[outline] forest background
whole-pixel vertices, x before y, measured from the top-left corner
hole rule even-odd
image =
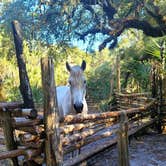
[[[161,49],[165,58],[166,53],[165,49],[166,11],[166,5],[165,0],[152,0],[154,1],[143,0],[139,1],[135,0],[108,1],[110,0],[101,1],[55,0],[4,0],[0,2],[0,93],[0,101],[10,101],[21,100],[21,96],[19,90],[19,80],[18,71],[11,25],[11,21],[16,19],[21,23],[24,35],[24,56],[26,64],[34,99],[37,104],[42,102],[41,72],[40,63],[41,57],[50,56],[54,58],[55,68],[55,73],[56,85],[66,85],[68,76],[65,66],[66,60],[72,64],[81,64],[83,58],[87,64],[86,74],[87,78],[87,96],[96,101],[102,110],[107,110],[112,99],[112,95],[117,86],[117,77],[116,73],[117,65],[117,57],[120,57],[120,65],[121,75],[120,79],[122,92],[146,92],[151,90],[151,72],[154,65],[158,68],[160,74],[165,75],[165,68],[162,67]],[[145,28],[131,24],[125,27],[127,21],[133,21],[137,20],[142,23],[146,22],[153,27],[161,26],[162,35],[158,34],[157,31],[151,34],[146,32]],[[124,22],[119,25],[119,20]]]

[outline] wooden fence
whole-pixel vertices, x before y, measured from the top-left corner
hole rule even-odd
[[[0,113],[3,120],[2,122],[3,126],[7,151],[0,154],[0,160],[8,158],[12,158],[14,165],[19,165],[17,157],[21,155],[24,156],[25,163],[31,165],[35,163],[41,164],[45,162],[48,166],[59,165],[70,166],[80,164],[98,153],[114,145],[118,142],[119,160],[119,164],[125,166],[129,165],[128,150],[128,137],[147,127],[152,126],[158,119],[157,108],[157,103],[155,99],[148,99],[146,103],[133,108],[125,109],[119,108],[119,111],[99,113],[84,115],[69,115],[62,119],[60,119],[57,106],[54,84],[53,60],[49,58],[44,58],[42,61],[42,80],[44,95],[44,116],[38,116],[34,119],[29,118],[32,111],[31,109],[21,109],[22,103],[2,103],[0,106]],[[100,140],[104,140],[99,145],[89,149],[85,153],[86,147]],[[132,98],[137,96],[141,96],[144,94],[134,94],[132,95],[124,95],[127,98]],[[79,152],[78,156],[70,158],[75,152]],[[123,95],[121,94],[116,98],[120,101]],[[14,130],[16,134],[13,134]]]

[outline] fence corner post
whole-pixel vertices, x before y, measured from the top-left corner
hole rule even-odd
[[[45,145],[46,165],[49,166],[61,166],[63,161],[62,146],[60,139],[59,126],[59,115],[57,103],[56,92],[55,87],[54,72],[54,68],[53,59],[51,58],[42,58],[41,61],[42,81],[43,90],[44,96],[44,124],[46,135]]]
[[[17,149],[17,147],[16,143],[14,139],[14,133],[13,135],[14,129],[12,123],[11,112],[10,112],[6,109],[4,107],[3,112],[3,130],[5,139],[5,143],[7,150],[10,150],[8,151],[12,150]],[[19,166],[17,157],[15,157],[11,159],[13,163],[14,166]]]
[[[118,137],[117,135],[118,140],[117,142],[118,148],[118,158],[119,166],[129,166],[129,156],[128,141],[128,119],[125,111],[122,111],[120,115],[120,123],[119,130],[117,132]]]

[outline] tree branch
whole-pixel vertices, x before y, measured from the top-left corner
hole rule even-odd
[[[110,0],[105,0],[102,4],[103,10],[108,18],[109,20],[113,19],[114,14],[118,11],[112,6],[112,4],[108,1]]]
[[[99,51],[103,50],[109,42],[110,44],[109,49],[111,49],[115,47],[117,43],[117,37],[113,36],[107,38],[102,42],[103,43],[99,45]]]
[[[142,30],[144,33],[145,34],[148,36],[156,37],[160,37],[164,35],[165,33],[166,35],[166,25],[157,26],[155,27],[151,25],[151,24],[146,21],[141,21],[137,19],[133,18],[132,19],[130,18],[126,18],[128,19],[119,20],[115,20],[110,22],[110,26],[114,28],[115,29],[111,31],[110,34],[113,35],[119,36],[125,29],[134,28],[139,29],[137,30]]]
[[[99,1],[97,0],[80,0],[80,4],[81,3],[85,5],[95,5],[99,4]]]
[[[124,21],[124,29],[133,28],[135,28],[143,31],[145,35],[146,34],[148,36],[156,37],[160,37],[164,35],[165,33],[166,35],[166,25],[165,25],[154,27],[146,21],[142,21],[135,19],[131,20],[128,20]]]
[[[90,34],[94,34],[94,35],[98,33],[101,33],[105,35],[109,35],[110,29],[102,28],[103,29],[97,28],[93,28],[91,29],[90,29],[85,32],[81,34],[77,32],[76,33],[79,37],[80,35],[80,39],[83,40],[84,40],[86,36]]]
[[[93,8],[89,5],[84,5],[84,8],[90,12],[92,12],[90,13],[94,16],[94,20],[95,20],[97,24],[100,24],[100,21],[98,17]]]
[[[145,8],[148,14],[155,19],[158,24],[160,25],[164,24],[163,18],[162,15],[159,14],[159,9],[158,8],[154,6],[155,8],[155,12],[153,12],[146,7]]]

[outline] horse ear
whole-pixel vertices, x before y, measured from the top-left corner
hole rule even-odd
[[[81,69],[84,71],[86,68],[86,63],[83,59],[81,66]]]
[[[66,62],[66,68],[70,73],[71,69],[71,68],[68,62]]]

